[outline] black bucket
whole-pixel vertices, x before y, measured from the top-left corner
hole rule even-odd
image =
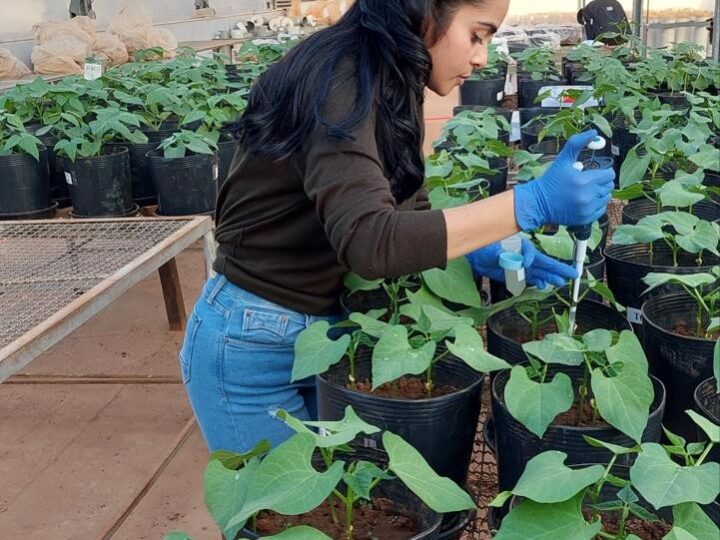
[[[217,195],[217,181],[219,170],[217,155],[197,154],[190,154],[182,158],[166,159],[161,151],[153,150],[147,154],[154,183],[157,191],[158,207],[157,211],[158,215],[171,216],[201,214],[211,212],[215,207]]]
[[[508,167],[508,163],[506,158],[492,157],[487,159],[491,170],[496,173],[492,175],[479,175],[474,178],[483,178],[487,180],[489,184],[489,195],[492,196],[505,191],[507,187]]]
[[[228,178],[232,162],[234,158],[236,151],[239,146],[239,143],[236,139],[229,137],[223,138],[218,142],[218,191]]]
[[[582,436],[587,436],[618,445],[629,447],[636,444],[632,439],[612,426],[595,427],[550,425],[540,439],[511,415],[504,402],[503,392],[510,375],[509,370],[497,374],[492,381],[492,407],[494,434],[493,438],[496,448],[495,456],[497,460],[499,491],[513,489],[531,459],[541,453],[550,450],[561,451],[567,454],[566,465],[580,464],[589,462],[608,463],[612,456],[611,452],[603,448],[591,447]],[[655,394],[647,424],[642,436],[642,442],[659,442],[662,433],[661,422],[665,406],[665,390],[661,381],[652,376],[653,389]],[[569,374],[576,388],[582,378],[582,368],[565,368],[560,371]],[[619,456],[617,463],[629,465],[634,455]],[[561,370],[552,369],[549,373],[556,373]]]
[[[500,79],[480,80],[466,80],[460,88],[460,105],[466,105],[499,106],[502,102],[504,97],[505,79]]]
[[[701,382],[696,388],[694,392],[694,409],[706,418],[710,419],[715,425],[720,424],[720,393],[718,390],[718,384],[715,377],[711,377]],[[720,462],[720,446],[716,445],[711,451],[707,458],[707,461]],[[708,436],[698,426],[697,431],[697,440],[707,440]],[[720,495],[716,500],[716,504],[720,502]],[[716,524],[720,524],[720,521],[715,521]],[[717,513],[720,514],[720,508]]]
[[[127,147],[130,154],[130,163],[132,187],[133,201],[141,206],[146,206],[155,204],[157,199],[157,193],[152,178],[149,162],[147,158],[148,152],[155,150],[158,146],[159,142],[149,142],[136,144],[124,143],[117,144],[120,146]]]
[[[513,365],[527,362],[528,358],[522,348],[521,338],[530,336],[530,324],[519,316],[514,308],[509,308],[491,316],[487,322],[487,332],[488,352],[501,358]],[[584,300],[578,304],[577,319],[577,326],[583,333],[594,329],[604,329],[617,331],[630,330],[630,326],[624,316],[611,307],[591,300]],[[553,313],[549,307],[541,312],[542,320]]]
[[[657,204],[649,199],[643,198],[630,201],[622,210],[622,224],[635,224],[644,217],[666,211],[673,211],[677,209],[670,207],[662,207],[658,210]],[[703,200],[693,205],[689,212],[702,220],[709,221],[716,221],[720,220],[720,205],[708,200]],[[681,209],[681,211],[687,211],[687,209]]]
[[[453,115],[455,116],[464,111],[482,112],[488,109],[493,110],[496,114],[504,117],[508,122],[512,122],[513,111],[509,109],[499,107],[491,106],[469,105],[461,105],[453,107]]]
[[[541,88],[547,86],[556,86],[563,85],[565,81],[545,80],[537,81],[520,77],[518,80],[518,108],[533,107],[537,105],[535,102]]]
[[[67,158],[63,159],[63,165],[69,185],[69,190],[74,212],[77,217],[110,217],[127,215],[133,208],[129,152],[128,148],[123,146],[105,146],[100,156],[87,158],[78,157],[74,163]]]
[[[615,159],[614,167],[616,174],[616,188],[619,188],[620,169],[629,151],[638,144],[639,140],[637,134],[630,132],[630,126],[632,125],[626,117],[620,116],[613,120],[612,125],[613,130],[610,148],[611,154]],[[642,115],[638,112],[635,118],[640,119]]]
[[[588,253],[589,261],[584,270],[590,272],[592,276],[601,281],[604,279],[605,259],[600,249]],[[495,303],[512,297],[512,293],[508,292],[504,283],[493,280],[490,280],[490,293],[491,301]],[[602,297],[591,291],[590,291],[586,297],[589,300],[602,301]],[[565,288],[569,290],[573,283],[570,282]],[[570,261],[563,261],[570,266],[573,266]],[[570,296],[566,292],[565,296]]]
[[[546,121],[536,117],[552,115],[557,113],[562,109],[554,107],[525,107],[527,108],[519,108],[521,141],[521,147],[526,150],[532,145],[538,143],[538,135],[545,125]]]
[[[59,203],[59,207],[66,207],[71,205],[68,186],[65,178],[63,166],[63,158],[54,151],[54,147],[58,140],[53,134],[46,134],[38,137],[47,148],[47,156],[51,194],[51,198]]]
[[[344,416],[345,408],[350,404],[361,418],[383,430],[390,431],[400,436],[420,452],[430,465],[439,475],[448,477],[460,485],[464,485],[467,477],[480,410],[480,399],[484,375],[472,369],[462,361],[450,357],[437,363],[433,369],[433,376],[435,384],[453,386],[461,389],[448,395],[416,400],[385,398],[345,388],[349,373],[347,359],[340,362],[318,377],[317,385],[319,418],[323,420],[341,420]],[[355,358],[356,380],[371,380],[371,351],[367,349],[359,352]],[[381,447],[381,438],[367,435],[363,444],[370,447]]]
[[[720,173],[714,171],[706,170],[705,173],[703,184],[707,186],[716,188],[720,188]],[[720,204],[720,194],[710,194],[711,200],[717,204]]]
[[[661,103],[669,105],[673,110],[686,110],[690,109],[691,105],[686,96],[682,95],[677,95],[670,92],[663,92],[656,94]]]
[[[373,498],[380,498],[392,501],[397,504],[397,515],[409,517],[420,527],[421,531],[407,540],[439,540],[440,534],[442,515],[435,512],[426,505],[398,479],[387,481],[382,481],[372,490]],[[246,528],[237,535],[235,539],[259,540],[262,536]]]
[[[26,153],[12,153],[0,157],[0,220],[6,214],[25,214],[49,208],[51,195],[48,168],[48,152],[44,146],[39,146],[39,160]]]
[[[674,325],[682,321],[692,325],[697,313],[697,302],[684,292],[653,297],[644,303],[642,309],[643,331],[643,345],[649,361],[652,373],[662,380],[667,390],[667,407],[664,423],[671,431],[684,437],[688,440],[697,440],[694,423],[684,411],[693,408],[695,388],[704,380],[713,375],[712,359],[715,342],[709,339],[682,335],[673,332]]]
[[[438,540],[460,540],[460,539],[470,523],[477,518],[476,510],[468,510],[463,512],[455,512],[443,514],[443,519],[437,539]]]
[[[681,290],[679,286],[673,285],[666,285],[655,288],[646,295],[641,295],[648,287],[642,280],[649,272],[659,272],[683,275],[710,271],[713,265],[720,264],[720,258],[710,254],[705,254],[704,265],[700,267],[696,264],[694,255],[683,253],[678,254],[678,266],[673,266],[672,254],[669,247],[664,244],[656,243],[653,247],[653,259],[650,263],[650,247],[645,244],[623,245],[612,245],[605,250],[607,283],[619,303],[627,308],[628,320],[633,324],[633,328],[640,336],[642,329],[641,307],[643,303],[647,298]]]

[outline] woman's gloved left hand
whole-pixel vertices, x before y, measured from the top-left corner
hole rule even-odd
[[[525,271],[526,282],[528,286],[535,286],[542,289],[548,284],[558,287],[564,286],[568,280],[577,278],[577,273],[574,267],[570,266],[539,252],[529,240],[523,238],[521,250],[524,259],[523,264]],[[499,258],[503,250],[499,242],[487,246],[474,251],[466,255],[475,275],[481,275],[500,282],[505,282],[504,271],[499,265]]]

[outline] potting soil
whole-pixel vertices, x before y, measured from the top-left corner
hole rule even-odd
[[[382,397],[413,400],[424,399],[431,397],[438,397],[450,394],[458,391],[460,389],[453,386],[438,385],[434,385],[430,396],[429,397],[425,385],[425,380],[417,377],[403,377],[395,382],[397,386],[393,387],[392,383],[385,383],[373,391],[371,382],[366,379],[355,384],[349,383],[346,388],[373,395]]]

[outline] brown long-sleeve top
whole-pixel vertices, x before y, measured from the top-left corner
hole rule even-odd
[[[307,314],[320,315],[337,313],[343,275],[350,270],[368,279],[389,278],[446,265],[447,240],[445,219],[440,210],[431,210],[425,190],[421,189],[409,200],[398,205],[391,193],[389,180],[385,177],[374,110],[352,133],[353,141],[328,137],[325,126],[317,126],[301,149],[289,159],[278,162],[238,149],[229,176],[220,192],[216,212],[218,252],[214,268],[231,282],[270,301]],[[353,70],[346,65],[335,72],[331,93],[323,112],[325,120],[332,123],[345,118],[354,102],[356,82]]]

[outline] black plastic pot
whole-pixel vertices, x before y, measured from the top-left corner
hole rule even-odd
[[[497,78],[499,79],[481,80],[466,80],[460,88],[460,105],[474,105],[499,106],[504,98],[505,78]]]
[[[484,376],[457,359],[450,357],[437,363],[433,370],[434,382],[439,385],[449,385],[461,389],[448,395],[417,400],[393,399],[360,392],[346,388],[349,370],[347,360],[340,362],[318,377],[318,407],[320,420],[338,420],[343,418],[346,406],[351,405],[360,417],[383,430],[390,431],[402,437],[420,452],[437,473],[450,478],[461,485],[465,484],[469,467],[480,409],[480,398]],[[358,352],[355,363],[357,380],[371,379],[371,351],[367,349]],[[367,436],[364,442],[365,446],[381,447],[381,437]]]
[[[626,447],[636,444],[633,440],[612,426],[592,427],[550,425],[542,438],[537,437],[511,415],[505,404],[503,394],[511,373],[507,371],[498,374],[493,378],[491,401],[493,417],[495,452],[498,468],[499,491],[510,490],[515,486],[529,460],[541,453],[550,450],[562,451],[567,454],[566,465],[594,462],[608,462],[613,454],[606,449],[592,447],[583,439],[584,435]],[[659,442],[662,433],[661,422],[665,406],[665,390],[661,381],[652,376],[655,397],[651,406],[647,425],[642,436],[642,442]],[[566,368],[561,370],[570,376],[576,389],[582,378],[582,368]],[[629,464],[631,458],[626,455],[618,459],[619,464]],[[550,370],[553,374],[559,370]]]
[[[26,214],[47,209],[50,205],[50,186],[48,168],[48,154],[45,146],[39,146],[39,161],[27,153],[13,153],[4,156],[0,155],[0,219],[6,219],[6,215]]]
[[[556,86],[563,85],[565,81],[546,80],[536,81],[526,78],[520,77],[518,80],[518,107],[532,107],[537,106],[535,102],[541,88],[547,86]]]
[[[239,141],[227,135],[218,142],[218,191],[228,178],[232,162],[236,151],[239,145]]]
[[[505,191],[507,187],[508,167],[508,163],[506,158],[492,157],[487,160],[491,169],[496,173],[492,175],[480,175],[475,178],[485,178],[489,184],[489,195],[492,196]]]
[[[528,149],[530,153],[537,153],[545,155],[558,155],[567,141],[565,139],[555,138],[545,138],[543,141],[530,145]]]
[[[690,108],[691,104],[684,95],[677,95],[671,92],[659,92],[657,96],[661,103],[669,105],[672,109],[677,110],[686,110]]]
[[[713,375],[713,367],[712,363],[714,340],[682,335],[673,332],[675,324],[683,321],[693,326],[697,312],[697,302],[684,292],[654,297],[645,302],[642,307],[643,345],[649,361],[652,373],[662,380],[667,390],[667,407],[664,423],[671,431],[684,437],[689,440],[696,440],[696,431],[694,422],[686,415],[685,410],[693,408],[695,390],[702,381]]]
[[[716,424],[720,424],[720,395],[717,382],[713,376],[699,383],[694,392],[694,409],[706,418],[708,418]],[[715,446],[707,457],[707,461],[720,462],[720,446]],[[707,440],[707,436],[698,426],[697,431],[697,440]],[[717,498],[716,504],[720,503],[720,497]],[[720,519],[714,521],[720,525]],[[720,514],[720,506],[717,513]]]
[[[420,525],[421,531],[407,540],[437,540],[441,538],[440,533],[442,515],[435,512],[427,506],[399,480],[381,482],[372,490],[373,498],[383,498],[397,503],[397,509],[398,515],[407,516]],[[243,539],[252,540],[257,540],[262,537],[249,529],[244,529],[237,535],[235,540]]]
[[[588,253],[589,263],[583,268],[596,278],[601,281],[604,279],[605,259],[600,249]],[[490,280],[490,293],[492,302],[495,303],[510,298],[512,295],[506,288],[505,284],[494,280]],[[585,297],[589,300],[602,301],[601,297],[592,291]],[[573,266],[570,261],[565,261],[569,265]],[[571,287],[571,282],[565,287],[567,288]]]
[[[133,201],[140,206],[146,206],[155,204],[157,200],[157,195],[151,172],[147,154],[158,147],[159,142],[155,141],[151,142],[134,144],[128,143],[119,143],[118,146],[123,146],[128,148],[130,155],[130,163]]]
[[[69,191],[73,207],[74,217],[107,217],[128,215],[135,207],[132,200],[132,190],[129,153],[128,147],[121,146],[105,146],[100,156],[87,158],[79,157],[73,162],[65,157],[63,161],[63,166],[69,186]]]
[[[211,212],[215,207],[218,187],[217,182],[219,171],[217,155],[195,154],[189,154],[182,158],[167,159],[163,155],[163,151],[153,150],[147,154],[154,185],[157,191],[158,208],[157,214],[169,216],[201,214]]]
[[[522,349],[521,338],[530,336],[530,325],[518,315],[514,308],[509,308],[493,315],[487,320],[487,333],[488,351],[514,365],[526,362],[529,360]],[[616,331],[629,330],[630,326],[624,316],[609,306],[590,300],[584,300],[578,305],[577,324],[580,330],[584,332],[594,329],[602,328]],[[550,306],[540,314],[542,318],[552,314]]]
[[[683,275],[701,272],[709,272],[714,265],[720,264],[720,258],[710,254],[705,254],[703,266],[698,267],[693,255],[680,253],[678,257],[678,266],[673,266],[672,253],[667,245],[655,243],[653,247],[653,254],[651,263],[649,246],[644,244],[626,245],[612,245],[605,250],[607,282],[617,301],[627,308],[628,319],[633,325],[633,329],[640,335],[642,328],[641,308],[644,301],[648,298],[680,290],[678,286],[668,285],[655,288],[646,295],[641,294],[648,288],[642,280],[649,272],[662,272]]]
[[[68,185],[65,178],[63,166],[63,158],[55,153],[54,147],[58,140],[53,134],[46,134],[38,137],[46,147],[47,151],[47,156],[51,194],[51,198],[59,203],[60,208],[70,206],[71,203],[68,189]]]
[[[616,174],[615,184],[617,189],[619,186],[620,168],[631,148],[638,144],[639,140],[638,136],[634,133],[630,133],[630,123],[627,117],[619,116],[613,120],[612,125],[613,130],[610,148],[611,154],[615,159],[614,167]],[[641,114],[638,110],[635,115],[638,120],[641,118]]]
[[[443,515],[443,519],[437,539],[438,540],[459,540],[468,526],[476,517],[476,510],[467,510],[469,511],[448,513]]]
[[[660,211],[673,211],[677,209],[670,207],[661,207],[659,211],[657,205],[652,201],[645,198],[630,201],[623,209],[622,214],[622,224],[635,224],[644,217],[657,214]],[[720,205],[708,200],[703,200],[693,205],[690,213],[701,219],[708,221],[716,221],[720,220]],[[680,209],[684,212],[688,209]]]
[[[533,144],[538,143],[538,135],[546,123],[544,119],[538,119],[539,116],[543,116],[554,115],[562,109],[555,107],[527,107],[525,108],[519,108],[521,140],[521,148],[527,149]]]
[[[716,188],[720,188],[720,173],[714,171],[706,170],[704,179],[703,184],[707,186]],[[720,204],[720,194],[716,194],[712,193],[714,194],[710,194],[710,198],[717,204]]]

